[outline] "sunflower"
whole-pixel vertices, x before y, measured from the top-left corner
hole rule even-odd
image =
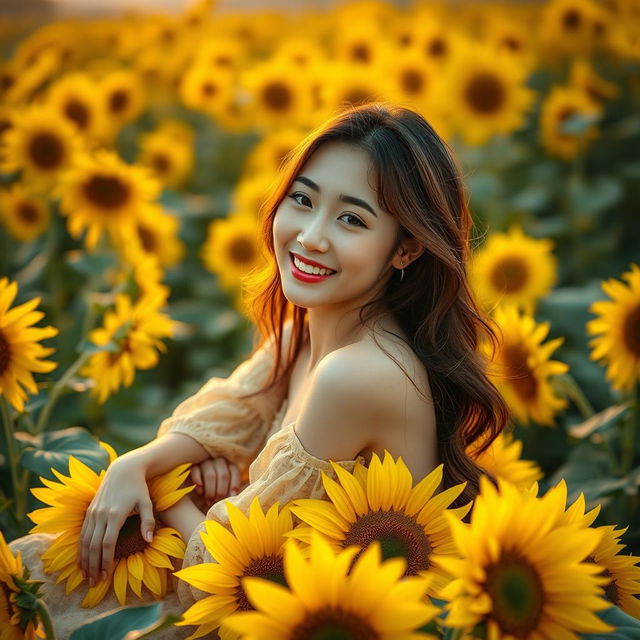
[[[357,465],[353,475],[331,462],[339,481],[335,482],[323,472],[322,481],[329,500],[307,499],[294,500],[291,510],[302,522],[311,526],[295,528],[288,536],[309,544],[314,530],[322,534],[335,552],[354,544],[360,549],[358,556],[374,541],[379,541],[384,559],[399,556],[406,560],[406,575],[416,575],[429,570],[434,574],[432,588],[434,593],[447,582],[447,576],[437,567],[433,567],[429,557],[435,553],[446,555],[455,551],[443,513],[448,510],[459,518],[463,518],[471,508],[471,503],[456,509],[446,509],[463,491],[466,482],[441,492],[434,497],[434,492],[442,480],[443,464],[439,466],[413,487],[411,474],[400,456],[396,463],[387,450],[383,461],[374,453],[368,468]]]
[[[49,91],[47,99],[47,104],[71,123],[82,134],[91,139],[99,138],[103,134],[104,120],[103,106],[100,100],[97,85],[90,76],[84,73],[78,72],[66,75],[56,82]]]
[[[102,104],[102,109],[105,116],[105,125],[109,136],[113,137],[123,125],[136,120],[144,108],[145,104],[145,95],[140,76],[133,70],[119,69],[110,72],[99,81],[98,94]]]
[[[560,524],[558,514],[564,509],[566,498],[566,485],[563,480],[539,499],[533,491],[522,491],[498,477],[498,491],[486,476],[480,476],[480,494],[476,498],[469,526],[453,516],[447,517],[459,556],[434,556],[434,561],[454,577],[439,595],[446,600],[447,626],[455,628],[468,628],[480,623],[486,625],[488,638],[518,638],[524,640],[539,638],[577,638],[576,633],[612,632],[612,629],[593,613],[611,606],[601,596],[606,579],[598,576],[599,568],[584,559],[596,548],[602,535],[595,530],[573,525]]]
[[[587,59],[583,58],[574,58],[571,64],[569,84],[577,88],[586,94],[596,106],[601,107],[604,105],[605,101],[617,97],[620,93],[620,89],[616,84],[608,82],[597,74]]]
[[[512,433],[502,431],[485,452],[478,453],[475,443],[467,448],[466,453],[481,467],[495,477],[501,477],[521,489],[526,489],[544,476],[537,463],[533,461],[521,460],[522,444],[521,440],[515,440]]]
[[[156,177],[164,184],[173,188],[180,187],[191,172],[194,164],[193,148],[174,136],[160,131],[155,131],[140,136],[140,153],[138,159],[139,163],[150,168]]]
[[[567,406],[567,399],[556,396],[552,384],[552,376],[566,373],[569,369],[568,364],[555,360],[550,360],[550,356],[564,341],[563,336],[542,344],[550,329],[549,322],[537,324],[532,316],[519,310],[513,305],[503,305],[495,309],[494,318],[502,338],[498,349],[489,368],[489,375],[506,400],[510,409],[518,420],[525,425],[530,421],[540,425],[555,426],[555,415]],[[482,342],[481,347],[490,358],[488,343]]]
[[[436,101],[437,89],[441,76],[441,70],[433,63],[428,62],[414,47],[395,56],[393,67],[389,70],[391,86],[390,98],[395,101],[408,104],[413,108],[425,114],[431,114]]]
[[[525,86],[526,78],[525,69],[512,57],[499,53],[487,46],[469,46],[453,59],[443,80],[440,99],[447,102],[451,119],[456,128],[462,135],[468,145],[481,145],[497,134],[507,135],[521,128],[536,95],[534,91]]]
[[[434,63],[442,68],[446,65],[466,47],[465,40],[462,34],[451,28],[450,21],[433,15],[431,6],[424,6],[414,11],[414,24],[416,25],[414,35],[414,45],[422,54],[428,62]]]
[[[207,269],[218,276],[222,288],[228,291],[232,291],[240,287],[243,277],[264,264],[264,259],[260,251],[257,235],[258,231],[258,224],[257,217],[246,214],[233,214],[227,218],[212,221],[208,227],[207,238],[201,250],[201,257]]]
[[[298,127],[289,127],[267,132],[248,153],[245,160],[243,170],[243,176],[252,177],[258,174],[272,176],[276,175],[287,155],[291,153],[302,140],[306,133],[305,129]]]
[[[230,36],[219,34],[211,38],[201,41],[196,49],[194,57],[194,66],[199,67],[208,68],[215,71],[221,70],[226,71],[234,71],[239,69],[245,56],[245,49],[238,39]]]
[[[332,59],[363,67],[374,68],[389,67],[395,53],[390,42],[386,39],[384,34],[379,27],[366,20],[360,20],[356,23],[352,22],[338,29],[333,41],[333,54]]]
[[[58,329],[51,326],[40,328],[32,326],[44,317],[44,312],[34,310],[39,304],[41,299],[36,297],[20,305],[10,309],[18,291],[17,282],[10,282],[4,277],[0,281],[0,393],[17,411],[22,412],[27,395],[22,387],[26,388],[31,393],[37,393],[37,387],[32,374],[35,372],[48,373],[57,367],[57,363],[42,359],[54,353],[54,348],[45,348],[38,341],[58,335]]]
[[[552,0],[545,4],[537,21],[537,32],[539,43],[539,50],[549,56],[560,54],[575,54],[589,55],[593,51],[596,40],[594,26],[594,19],[598,16],[596,4],[590,0]]]
[[[22,183],[15,183],[7,189],[0,192],[0,211],[4,225],[13,237],[23,242],[29,242],[41,235],[49,227],[50,219],[50,208],[47,200],[36,194],[31,194]]]
[[[232,532],[216,521],[204,520],[205,531],[200,534],[207,550],[216,562],[199,564],[177,571],[174,575],[210,595],[199,600],[182,614],[184,619],[175,626],[200,625],[187,640],[200,637],[219,627],[225,617],[237,611],[253,611],[241,583],[243,578],[248,576],[259,577],[285,585],[282,547],[287,539],[284,534],[292,528],[292,516],[287,506],[279,510],[279,503],[274,503],[265,514],[256,496],[251,503],[248,518],[232,503],[227,501],[226,506]],[[229,630],[222,628],[221,633],[223,638],[230,636]]]
[[[84,581],[80,567],[78,555],[80,535],[86,512],[96,494],[105,475],[105,469],[98,474],[73,456],[69,456],[69,476],[51,468],[59,483],[40,477],[44,487],[30,489],[37,499],[50,506],[35,510],[28,515],[35,524],[31,531],[59,534],[42,556],[44,571],[49,574],[60,571],[55,583],[66,581],[65,591],[68,595]],[[112,585],[119,602],[125,604],[128,585],[139,598],[143,598],[141,589],[144,583],[156,600],[163,598],[167,590],[167,571],[175,570],[169,556],[180,559],[184,558],[185,544],[176,530],[156,524],[152,542],[145,541],[141,534],[141,524],[139,514],[128,516],[120,531],[115,545],[113,574],[88,589],[80,606],[91,608],[101,602]],[[189,472],[189,462],[149,481],[149,493],[156,512],[167,510],[196,487],[194,485],[179,489]],[[110,458],[112,463],[115,455],[111,449]]]
[[[76,238],[86,229],[85,244],[90,249],[95,249],[102,235],[105,231],[118,240],[127,241],[128,236],[135,231],[138,217],[145,206],[159,194],[160,185],[152,176],[147,168],[136,165],[128,165],[113,151],[101,149],[92,154],[82,155],[69,171],[64,174],[56,191],[61,197],[60,211],[69,218],[67,225],[71,235]]]
[[[173,322],[169,317],[157,310],[166,303],[166,293],[164,288],[154,288],[134,304],[127,294],[117,294],[115,309],[106,312],[103,327],[95,329],[90,333],[90,341],[99,346],[105,346],[111,343],[115,343],[112,349],[94,353],[79,374],[88,377],[96,383],[92,390],[92,395],[96,396],[99,403],[103,404],[111,394],[119,390],[122,385],[129,387],[133,383],[136,369],[144,370],[153,368],[159,360],[158,351],[166,352],[166,347],[160,338],[173,336]]]
[[[303,28],[304,20],[300,27],[295,30],[295,36],[288,36],[281,42],[276,45],[274,56],[285,60],[294,67],[298,67],[303,70],[308,68],[313,65],[324,62],[326,58],[324,48],[321,42],[311,34],[301,35],[299,31]]]
[[[433,635],[413,633],[434,618],[440,610],[424,598],[433,577],[429,575],[404,578],[406,561],[401,558],[382,560],[379,543],[375,542],[353,563],[358,548],[353,546],[336,553],[318,532],[311,537],[310,556],[306,559],[293,539],[286,542],[284,553],[284,572],[289,588],[258,578],[243,578],[242,585],[256,611],[240,612],[227,617],[224,623],[237,632],[257,640],[269,640],[289,638],[376,638],[380,640],[389,640],[401,638],[422,638],[436,640]]]
[[[0,152],[2,159],[0,170],[7,172],[23,170],[25,180],[29,181],[31,188],[48,189],[65,169],[69,168],[80,148],[80,141],[74,127],[62,116],[50,108],[35,106],[23,112],[13,112],[12,127],[3,134]]]
[[[599,316],[587,322],[586,327],[588,334],[597,336],[590,341],[588,346],[592,347],[590,358],[595,361],[602,361],[607,367],[605,376],[616,390],[630,392],[640,378],[640,267],[632,262],[630,271],[623,273],[622,277],[628,284],[612,278],[601,283],[602,290],[609,296],[611,300],[594,302],[589,306],[589,311]]]
[[[533,38],[530,30],[524,22],[516,19],[512,16],[506,18],[501,11],[486,15],[488,21],[484,28],[483,42],[497,51],[513,58],[529,70],[533,70],[537,60]]]
[[[486,309],[490,310],[499,304],[512,303],[530,313],[534,311],[537,301],[549,293],[557,280],[557,260],[553,254],[553,241],[545,238],[538,239],[525,235],[520,226],[514,225],[505,233],[497,232],[491,233],[487,241],[475,251],[469,265],[469,279],[473,290],[479,300]]]
[[[277,174],[276,172],[269,173],[265,172],[253,175],[253,177],[244,177],[235,184],[231,196],[231,201],[234,211],[242,211],[258,220],[260,216],[261,208],[267,198],[270,194]]]
[[[30,574],[28,569],[22,565],[21,557],[19,551],[15,557],[6,542],[3,534],[0,530],[0,640],[34,640],[45,637],[45,632],[40,622],[35,602],[40,596],[39,589],[41,583],[29,581]],[[33,604],[32,608],[24,605]]]
[[[248,95],[248,99],[257,124],[266,129],[273,127],[308,126],[309,113],[313,105],[311,89],[311,84],[303,74],[291,74],[291,64],[281,58],[274,58],[266,62],[261,62],[240,74],[240,84],[242,88]]]
[[[235,84],[234,77],[231,71],[216,69],[202,65],[192,65],[184,75],[179,87],[179,95],[184,105],[192,109],[204,112],[215,119],[220,112],[224,110],[229,103],[233,101]]]

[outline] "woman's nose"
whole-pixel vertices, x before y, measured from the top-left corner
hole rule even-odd
[[[300,231],[297,238],[299,243],[307,250],[312,251],[310,250],[326,251],[329,247],[329,241],[326,236],[324,224],[323,223],[319,216],[304,229]]]

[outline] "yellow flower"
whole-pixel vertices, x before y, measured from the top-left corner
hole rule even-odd
[[[31,393],[37,393],[37,387],[33,378],[33,372],[48,373],[55,369],[57,364],[44,358],[52,354],[55,349],[43,347],[38,341],[58,335],[58,329],[51,326],[40,328],[32,326],[44,317],[44,312],[34,310],[39,304],[41,299],[36,297],[20,305],[10,309],[18,291],[17,282],[11,282],[3,277],[0,281],[0,393],[18,411],[23,411],[27,395],[22,387],[26,388]]]
[[[438,66],[445,67],[466,45],[464,37],[452,27],[450,20],[446,20],[433,16],[433,7],[424,5],[414,9],[413,21],[415,25],[414,34],[414,45],[423,54],[427,61],[436,63]]]
[[[569,84],[583,91],[598,107],[602,107],[606,100],[616,98],[620,93],[620,89],[616,84],[608,82],[597,74],[587,59],[583,58],[574,58],[571,64]]]
[[[96,383],[91,392],[102,405],[111,394],[119,390],[122,385],[129,387],[133,383],[136,369],[143,370],[153,368],[159,360],[158,351],[167,351],[161,338],[172,336],[172,320],[157,309],[167,301],[163,290],[157,289],[150,295],[145,295],[134,304],[126,294],[117,294],[115,310],[106,311],[103,327],[95,329],[90,333],[90,338],[97,346],[105,346],[111,342],[115,342],[115,351],[99,351],[92,355],[87,363],[80,371],[80,375],[87,376]]]
[[[520,459],[522,448],[522,442],[514,439],[513,434],[502,431],[485,452],[477,452],[478,446],[474,443],[467,448],[467,454],[481,467],[495,477],[500,477],[516,486],[522,490],[529,488],[532,484],[544,476],[537,462]]]
[[[29,242],[42,234],[48,229],[50,221],[50,208],[47,200],[36,194],[30,193],[25,187],[23,183],[16,183],[0,193],[0,212],[2,216],[2,221],[11,235],[22,242]]]
[[[566,160],[572,159],[577,155],[584,152],[590,142],[599,136],[599,129],[591,123],[579,132],[566,131],[567,120],[573,116],[579,115],[591,120],[597,120],[601,114],[602,107],[594,103],[591,97],[582,90],[572,86],[554,86],[543,101],[540,114],[540,138],[543,145],[550,154],[558,156]]]
[[[304,136],[306,130],[298,126],[288,128],[280,128],[266,133],[249,152],[244,163],[243,172],[244,179],[240,183],[244,182],[246,178],[252,178],[258,175],[275,176],[286,156],[300,143]]]
[[[142,111],[145,105],[145,98],[141,79],[135,71],[124,69],[119,69],[108,74],[100,81],[99,91],[107,121],[107,125],[111,130],[112,134],[118,131],[121,126],[136,119]]]
[[[155,131],[141,136],[140,151],[138,159],[139,163],[150,168],[158,179],[168,186],[174,188],[181,186],[192,170],[194,161],[192,146],[180,142],[175,138],[160,131]]]
[[[62,171],[70,166],[80,148],[79,138],[73,126],[62,116],[51,108],[46,109],[40,106],[35,106],[24,112],[14,112],[12,118],[13,126],[2,135],[2,164],[0,170],[8,172],[23,170],[23,177],[34,189],[45,190],[51,187]]]
[[[555,426],[555,415],[567,406],[566,399],[556,396],[550,378],[553,376],[566,373],[569,369],[568,365],[562,362],[550,359],[551,354],[564,342],[564,338],[560,337],[542,344],[550,329],[549,322],[537,324],[531,315],[519,312],[514,305],[502,305],[495,310],[494,318],[501,337],[500,345],[489,368],[489,375],[506,400],[510,410],[521,423],[527,424],[530,420],[540,425]],[[490,345],[483,341],[481,348],[491,358]]]
[[[453,124],[468,145],[481,145],[497,134],[509,134],[521,128],[535,97],[535,91],[525,86],[526,77],[525,70],[516,60],[487,46],[467,46],[462,53],[453,58],[442,83],[441,101],[445,101]]]
[[[91,139],[95,139],[103,135],[105,126],[103,105],[100,100],[98,86],[87,74],[77,72],[65,76],[56,82],[50,90],[47,99],[47,104],[66,119],[82,134]]]
[[[289,588],[258,578],[245,578],[242,583],[250,602],[257,611],[236,613],[226,619],[225,623],[246,638],[257,640],[283,640],[291,638],[376,638],[380,640],[397,640],[401,638],[422,638],[435,640],[434,635],[413,633],[434,618],[440,610],[424,598],[431,580],[430,576],[404,578],[406,561],[400,557],[382,561],[378,542],[373,543],[352,566],[358,548],[353,546],[336,553],[324,539],[316,533],[311,540],[310,557],[306,559],[293,539],[286,543],[284,554],[284,571]]]
[[[586,322],[587,334],[598,335],[588,343],[592,348],[590,358],[595,361],[602,361],[607,367],[605,376],[616,390],[630,392],[640,378],[640,267],[636,264],[631,264],[631,271],[622,274],[622,278],[627,281],[628,285],[612,278],[601,283],[601,287],[611,300],[605,301],[598,301],[591,304],[589,311],[599,317]]]
[[[537,239],[524,235],[520,226],[513,226],[507,233],[492,233],[484,245],[475,251],[469,267],[469,277],[473,290],[484,307],[490,310],[499,304],[513,303],[532,314],[538,300],[549,292],[555,284],[557,276],[557,260],[552,252],[553,242],[549,239]]]
[[[258,221],[260,217],[261,207],[271,192],[276,174],[276,172],[270,173],[262,172],[251,177],[246,177],[237,182],[231,194],[231,202],[234,211],[241,211]]]
[[[56,583],[66,580],[65,592],[69,594],[84,581],[80,567],[78,553],[80,536],[87,509],[95,496],[105,475],[105,469],[98,474],[73,456],[69,456],[69,476],[52,469],[59,483],[40,477],[45,487],[30,489],[34,496],[49,506],[34,511],[28,514],[35,525],[30,532],[59,533],[42,557],[45,573],[59,572]],[[141,590],[143,583],[157,601],[166,595],[168,572],[175,570],[168,556],[183,559],[185,545],[177,531],[157,523],[151,542],[145,541],[141,534],[140,516],[135,514],[128,517],[119,533],[114,552],[114,570],[112,576],[100,580],[87,591],[80,606],[91,608],[100,603],[112,585],[119,602],[125,604],[128,585],[139,598],[143,598]],[[186,463],[149,481],[149,492],[155,511],[165,511],[193,489],[194,485],[179,489],[189,472],[190,464]]]
[[[194,66],[199,67],[208,68],[214,71],[224,70],[223,71],[237,70],[242,62],[245,54],[245,49],[239,39],[226,35],[218,34],[215,36],[207,39],[198,44],[194,58]]]
[[[259,226],[256,217],[245,214],[233,214],[227,218],[212,221],[209,225],[206,240],[201,250],[201,257],[207,269],[218,276],[222,288],[228,291],[233,291],[240,287],[243,277],[264,264],[264,258],[261,253],[257,235]]]
[[[333,50],[334,58],[347,63],[371,68],[387,66],[391,65],[395,51],[379,27],[370,22],[361,19],[358,23],[350,22],[338,28],[334,38]]]
[[[187,640],[200,637],[219,627],[225,617],[237,611],[249,611],[253,610],[241,583],[245,576],[261,577],[285,585],[282,545],[288,540],[283,535],[292,528],[292,518],[288,507],[279,510],[279,503],[273,504],[265,515],[256,496],[251,504],[248,518],[231,502],[225,502],[232,532],[216,521],[204,520],[206,531],[200,534],[207,550],[217,562],[188,567],[174,573],[177,577],[210,595],[201,599],[183,613],[184,620],[175,625],[200,625]],[[230,635],[228,629],[222,628],[221,633],[224,637]]]
[[[179,95],[184,105],[192,109],[201,111],[215,119],[234,99],[234,77],[230,70],[213,69],[209,66],[199,65],[192,65],[184,75],[179,88]]]
[[[24,593],[28,595],[30,600],[39,596],[39,584],[30,582],[28,569],[22,565],[21,557],[19,551],[15,557],[6,542],[3,534],[0,530],[0,640],[34,640],[45,637],[44,630],[39,621],[39,617],[35,611],[20,605],[17,598]]]
[[[242,87],[248,94],[251,107],[257,125],[265,129],[273,127],[307,125],[310,111],[313,105],[310,82],[304,74],[291,74],[292,66],[280,58],[275,58],[266,62],[259,63],[241,73],[240,78],[240,83]]]
[[[57,188],[61,199],[60,207],[63,214],[69,218],[67,223],[70,234],[77,239],[85,229],[87,231],[85,242],[88,249],[94,249],[105,231],[117,240],[127,241],[129,236],[135,232],[138,217],[142,211],[159,193],[160,185],[151,175],[147,168],[127,164],[119,158],[115,152],[102,149],[93,154],[80,157],[71,169],[64,174]]]
[[[447,600],[447,626],[468,629],[478,623],[486,624],[488,639],[509,638],[532,640],[539,638],[575,638],[577,633],[608,632],[614,630],[593,613],[611,606],[601,596],[606,579],[597,576],[599,568],[584,559],[596,548],[601,536],[596,530],[584,528],[577,524],[565,525],[558,521],[566,503],[566,485],[563,480],[539,499],[533,491],[522,491],[499,478],[497,491],[486,476],[480,476],[480,494],[476,498],[469,526],[452,516],[448,517],[454,541],[460,556],[435,557],[434,561],[453,576],[453,580],[441,591],[441,597]]]
[[[530,29],[524,20],[519,20],[513,15],[505,16],[503,12],[487,12],[484,36],[482,40],[489,46],[494,48],[499,52],[511,57],[528,70],[533,70],[537,60],[533,37]]]
[[[463,491],[465,482],[433,495],[442,479],[443,465],[439,466],[414,486],[411,474],[400,456],[396,462],[386,450],[383,463],[374,452],[368,469],[357,463],[353,475],[331,461],[339,483],[322,473],[323,484],[329,500],[303,499],[293,500],[292,513],[310,527],[298,527],[287,535],[309,544],[314,530],[322,534],[336,552],[351,545],[356,545],[361,553],[375,541],[380,542],[383,558],[400,556],[406,560],[406,575],[417,575],[428,570],[434,574],[432,588],[434,593],[447,582],[447,575],[431,564],[431,554],[448,554],[455,550],[443,513],[448,510],[458,518],[462,518],[470,511],[471,503],[456,509],[446,509]]]

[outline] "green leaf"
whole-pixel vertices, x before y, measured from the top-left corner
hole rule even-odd
[[[25,432],[16,432],[16,439],[22,449],[20,464],[34,473],[52,480],[56,479],[51,471],[52,467],[61,473],[68,474],[68,456],[72,455],[98,473],[108,467],[109,457],[107,452],[92,435],[89,431],[81,427],[71,427],[63,430],[47,432],[38,436],[33,436]]]
[[[83,251],[68,251],[65,255],[66,263],[74,270],[86,276],[99,276],[104,273],[109,269],[115,267],[117,263],[115,253],[111,252],[88,253]]]
[[[584,640],[637,640],[640,636],[640,621],[626,613],[616,606],[612,606],[602,611],[596,612],[596,615],[608,624],[616,627],[615,631],[598,634],[584,634],[580,637]]]
[[[94,617],[85,624],[73,631],[68,640],[133,640],[149,636],[156,632],[171,626],[177,621],[182,620],[182,617],[171,614],[162,615],[160,602],[146,605],[136,605],[121,607]]]
[[[568,194],[572,204],[573,209],[580,215],[585,216],[594,216],[612,207],[620,201],[624,194],[623,184],[620,180],[605,176],[595,176],[589,178],[588,182],[578,178],[575,178],[570,181],[568,187]]]
[[[576,135],[584,132],[589,127],[600,120],[600,114],[595,114],[575,113],[561,123],[559,129],[562,133]]]

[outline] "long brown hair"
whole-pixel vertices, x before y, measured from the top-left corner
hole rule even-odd
[[[399,270],[395,270],[382,294],[359,309],[362,323],[384,312],[390,312],[406,335],[410,346],[423,363],[428,373],[436,415],[439,459],[444,464],[443,489],[467,481],[466,487],[453,506],[460,506],[476,498],[481,470],[464,451],[473,443],[477,452],[486,450],[509,420],[508,408],[502,396],[486,374],[487,360],[478,347],[483,334],[495,350],[498,342],[490,321],[477,304],[468,284],[466,268],[470,252],[470,233],[472,222],[459,164],[453,152],[420,114],[410,109],[380,101],[349,108],[335,115],[306,137],[284,158],[273,190],[260,209],[262,242],[267,252],[267,267],[246,279],[245,284],[250,290],[251,310],[262,340],[256,349],[272,336],[277,361],[259,394],[286,380],[304,343],[307,309],[289,303],[283,292],[273,244],[273,223],[277,209],[304,164],[321,145],[332,140],[352,144],[366,151],[372,163],[380,207],[400,222],[394,252],[405,238],[415,237],[426,250],[407,267],[402,281]],[[283,329],[289,317],[292,321],[288,353],[282,359]]]

